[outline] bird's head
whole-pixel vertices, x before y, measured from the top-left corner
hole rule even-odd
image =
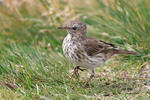
[[[73,21],[69,22],[67,25],[60,27],[57,28],[59,29],[66,29],[67,30],[69,34],[73,34],[78,35],[76,34],[85,35],[86,33],[87,28],[85,24],[80,21]]]

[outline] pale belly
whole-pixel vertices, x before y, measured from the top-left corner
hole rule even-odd
[[[99,54],[94,56],[88,56],[84,51],[80,45],[77,41],[69,40],[68,37],[66,37],[63,42],[63,45],[62,46],[65,57],[71,62],[77,66],[79,66],[89,69],[95,69],[93,68],[98,67],[102,65],[103,63],[104,65],[105,59],[104,61],[105,56],[103,54]]]

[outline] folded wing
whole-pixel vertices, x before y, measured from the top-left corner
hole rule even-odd
[[[117,47],[113,44],[102,41],[97,39],[91,38],[85,38],[87,39],[83,41],[82,44],[84,45],[84,49],[89,56],[93,56],[99,53],[106,53],[111,50],[116,48]]]

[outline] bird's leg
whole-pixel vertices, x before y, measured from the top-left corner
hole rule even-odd
[[[74,75],[78,78],[77,79],[80,79],[77,77],[79,77],[78,69],[80,69],[79,65],[78,67],[77,65],[74,69],[74,71],[71,77],[71,80]]]
[[[85,69],[81,69],[79,66],[78,69],[82,71],[87,70]]]
[[[85,88],[86,87],[90,84],[88,84],[89,82],[95,75],[94,69],[92,69],[92,72],[90,77],[85,84]]]

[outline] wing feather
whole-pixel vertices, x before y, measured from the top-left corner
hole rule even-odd
[[[93,56],[99,53],[103,53],[101,52],[108,53],[106,52],[110,50],[115,48],[117,47],[113,44],[105,42],[104,41],[92,38],[87,38],[81,43],[84,45],[84,49],[89,56]]]

